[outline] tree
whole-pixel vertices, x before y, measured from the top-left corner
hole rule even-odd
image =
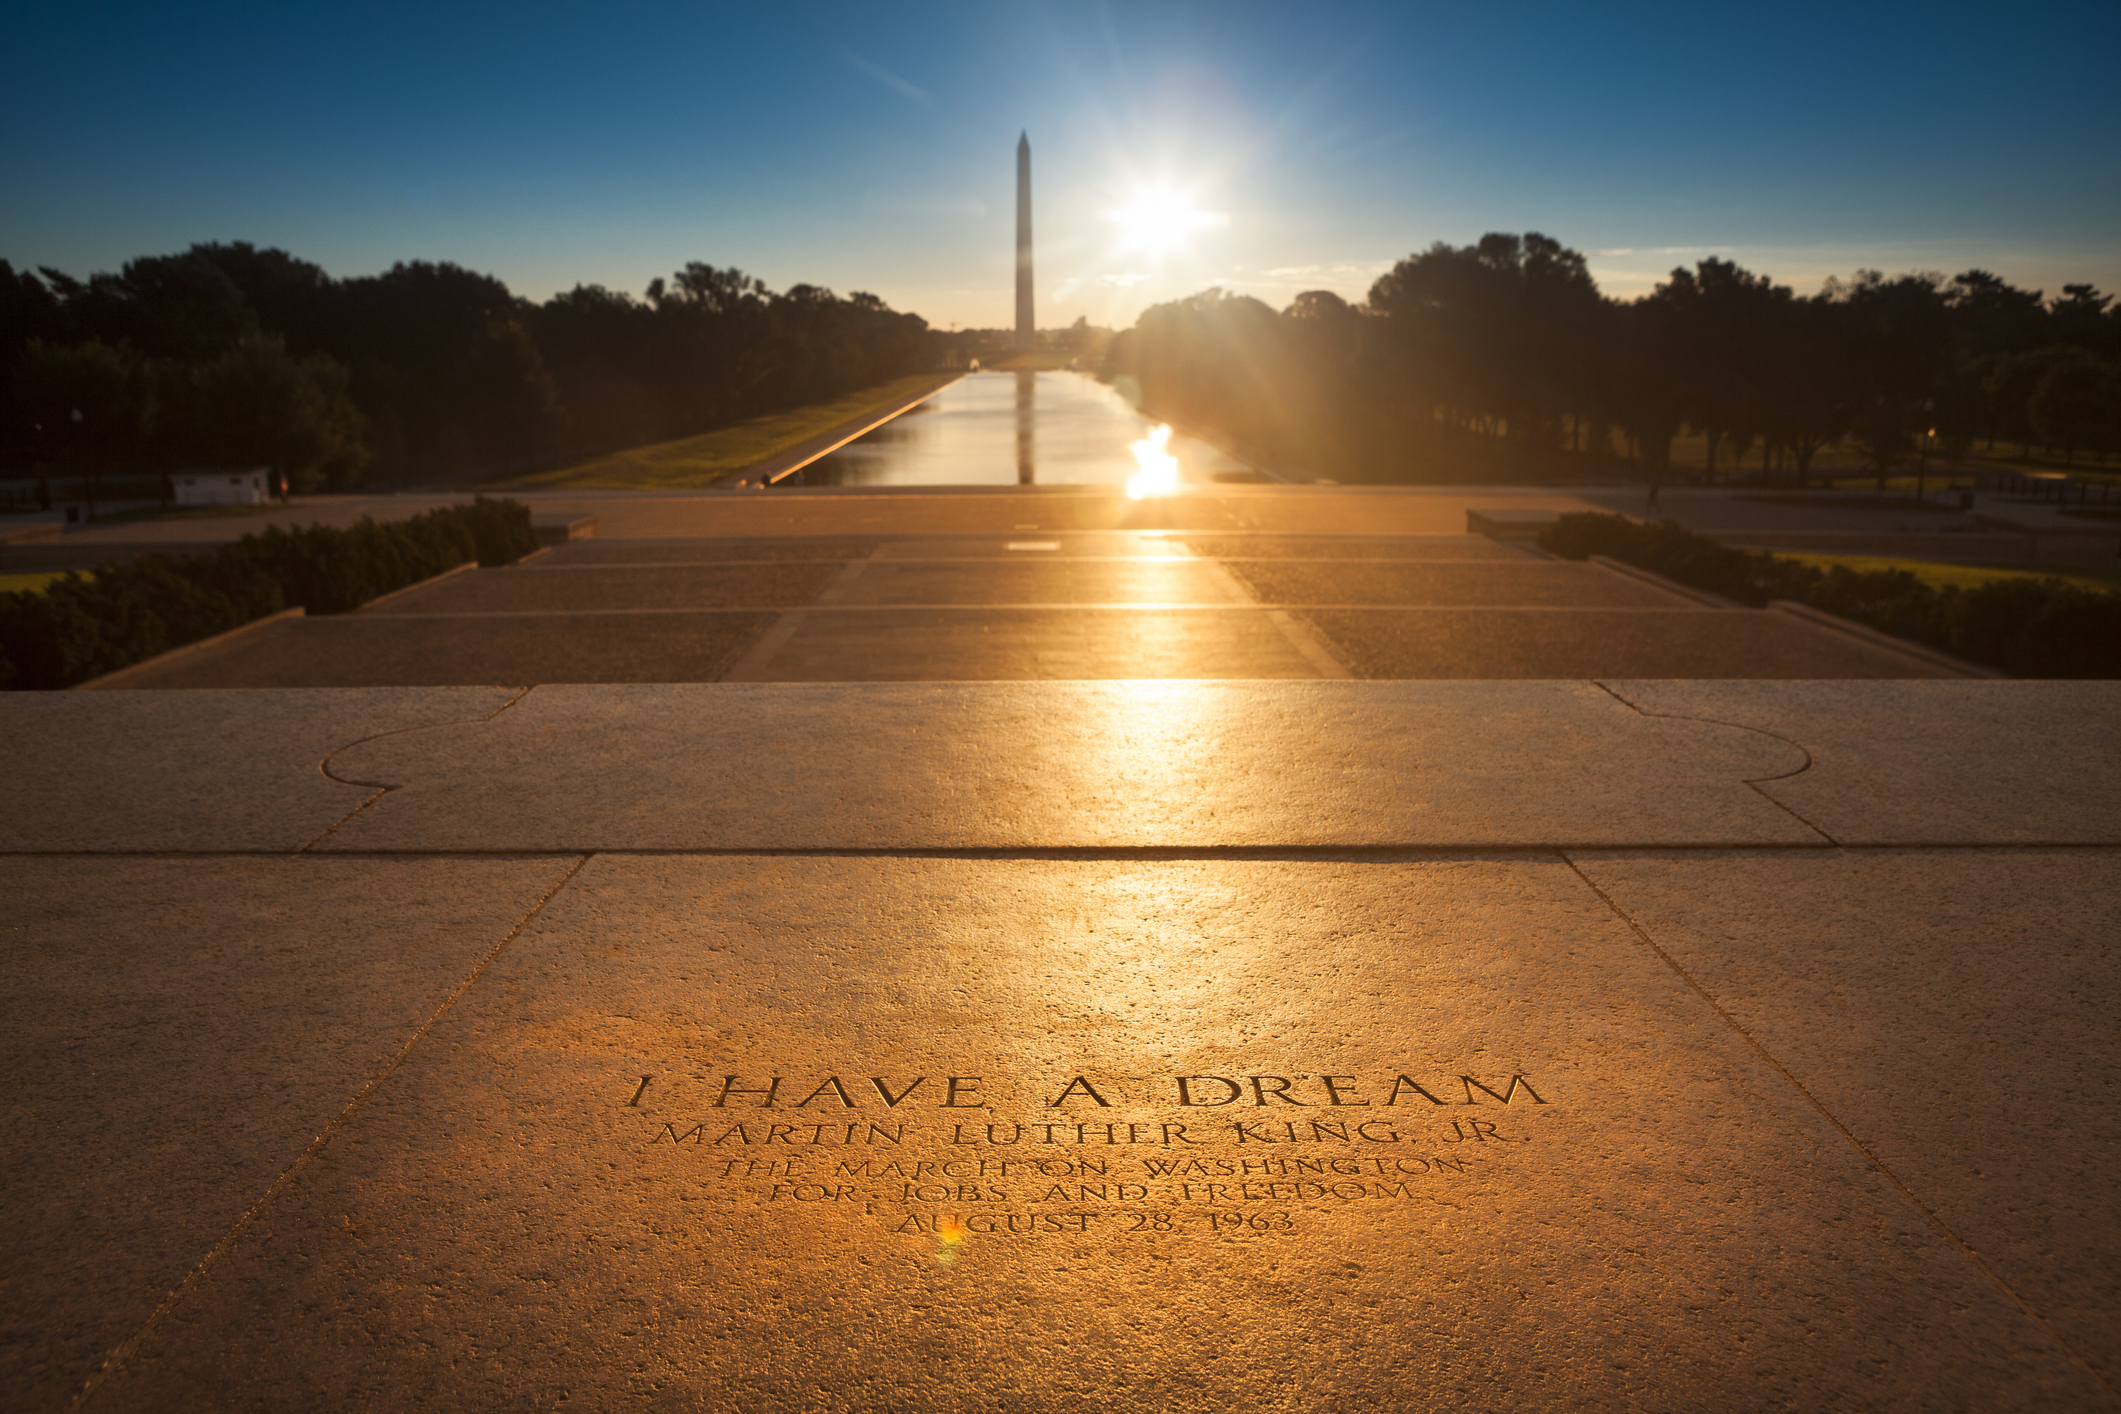
[[[1369,307],[1385,318],[1404,393],[1432,405],[1446,427],[1504,435],[1529,447],[1550,448],[1561,444],[1565,420],[1593,402],[1590,371],[1604,308],[1583,256],[1534,231],[1521,236],[1491,232],[1473,246],[1455,248],[1442,243],[1399,263],[1371,287]]]
[[[1769,421],[1762,397],[1770,348],[1783,322],[1792,291],[1713,256],[1698,263],[1694,272],[1679,267],[1647,300],[1667,307],[1672,360],[1668,374],[1677,379],[1684,420],[1706,438],[1706,478],[1714,481],[1718,449],[1727,440],[1750,441]]]
[[[528,312],[500,281],[448,263],[408,262],[379,275],[342,282],[335,354],[352,370],[351,395],[371,421],[376,457],[389,480],[437,476],[526,457],[543,444],[558,420],[558,398],[549,373],[523,322]]]
[[[257,318],[238,286],[213,263],[194,250],[180,255],[142,258],[128,262],[119,275],[97,274],[65,294],[68,314],[84,336],[113,344],[126,343],[146,356],[166,358],[211,357],[233,346],[240,338],[259,331]]]
[[[1850,423],[1883,480],[1885,471],[1906,461],[1931,422],[1931,405],[1948,384],[1951,362],[1950,319],[1942,275],[1932,273],[1910,274],[1888,280],[1877,271],[1860,271],[1852,282],[1829,281],[1820,298],[1843,306],[1842,325],[1849,357]]]
[[[161,412],[154,367],[128,345],[89,340],[71,344],[54,344],[32,339],[17,364],[14,377],[14,430],[36,457],[97,466],[149,462]]]
[[[2121,431],[2121,366],[2079,349],[2069,349],[2050,361],[2029,401],[2030,420],[2044,442],[2063,447],[2066,460],[2073,460],[2078,447],[2094,447],[2103,458]]]
[[[2112,343],[2113,323],[2106,316],[2113,297],[2099,293],[2091,284],[2069,284],[2064,286],[2064,296],[2050,304],[2049,338],[2054,342],[2067,344],[2094,353],[2121,353]]]
[[[164,445],[173,462],[198,466],[267,465],[285,473],[298,491],[350,486],[370,457],[362,433],[362,419],[348,392],[349,376],[345,368],[321,353],[296,361],[278,338],[252,336],[217,358],[171,368],[165,373],[168,410]]]

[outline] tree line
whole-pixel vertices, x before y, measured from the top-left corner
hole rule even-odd
[[[684,437],[734,421],[840,395],[930,367],[934,357],[925,321],[871,296],[800,284],[779,293],[740,271],[694,262],[638,297],[586,284],[538,304],[512,294],[502,281],[448,263],[404,262],[377,276],[338,279],[287,252],[240,243],[196,245],[180,255],[145,257],[83,280],[49,268],[23,272],[0,260],[0,458],[16,476],[86,469],[159,470],[201,466],[272,465],[304,490],[445,480],[526,467],[541,458]]]
[[[2089,284],[2070,284],[2053,300],[1976,269],[1957,276],[1863,272],[1806,298],[1723,259],[1704,259],[1631,302],[1602,296],[1581,254],[1540,233],[1488,235],[1468,247],[1440,243],[1393,266],[1356,306],[1327,290],[1302,293],[1285,311],[1217,289],[1149,309],[1110,346],[1102,370],[1158,414],[1219,431],[1251,453],[1337,480],[1461,479],[1469,467],[1499,475],[1539,471],[1576,457],[1632,459],[1649,479],[1671,477],[1673,442],[1685,430],[1705,447],[1704,480],[1727,475],[1751,452],[1756,470],[1803,479],[1824,447],[1847,442],[1882,472],[1929,453],[1956,456],[1980,439],[2042,445],[2069,458],[2121,449],[2121,310]]]

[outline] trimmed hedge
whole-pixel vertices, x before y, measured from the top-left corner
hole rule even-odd
[[[1541,533],[1538,543],[1552,553],[1579,560],[1598,553],[1752,606],[1776,599],[1794,600],[1971,661],[2026,678],[2121,678],[2121,594],[2088,589],[2059,579],[2015,577],[1995,580],[1971,589],[1930,587],[1905,570],[1855,571],[1841,565],[1823,569],[1773,555],[1730,548],[1669,521],[1645,525],[1614,513],[1571,513]]]
[[[538,546],[527,505],[479,497],[472,505],[442,508],[398,523],[364,521],[347,530],[319,525],[289,532],[276,527],[198,556],[142,555],[132,563],[103,566],[90,579],[70,574],[37,593],[0,593],[0,689],[52,689],[72,686],[296,605],[315,615],[345,613],[376,597],[474,560],[489,567],[511,563]]]

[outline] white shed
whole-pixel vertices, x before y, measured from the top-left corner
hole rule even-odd
[[[268,467],[244,469],[218,469],[179,472],[172,476],[175,493],[175,504],[179,506],[237,505],[263,505],[270,499],[271,472]]]

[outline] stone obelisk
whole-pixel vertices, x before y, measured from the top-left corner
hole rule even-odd
[[[1027,133],[1021,135],[1017,155],[1016,305],[1016,348],[1023,351],[1033,350],[1036,340],[1033,288],[1031,193],[1031,151]]]

